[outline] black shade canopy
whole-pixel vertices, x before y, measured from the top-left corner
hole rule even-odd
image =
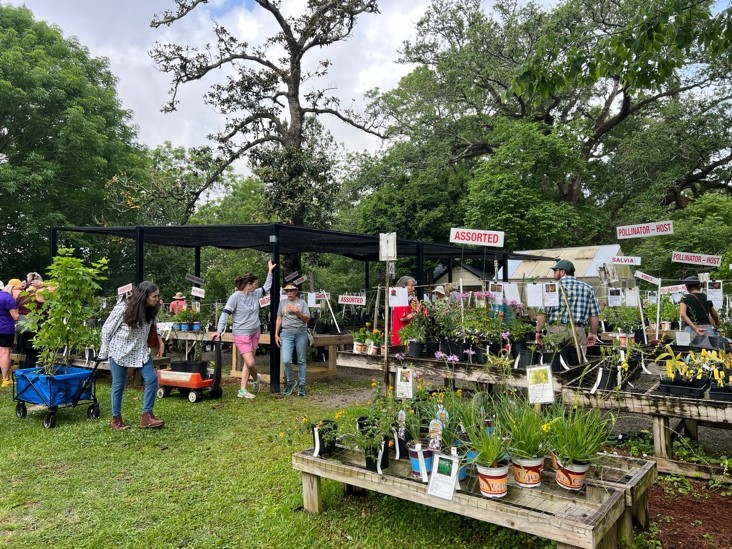
[[[245,225],[208,225],[117,227],[55,227],[53,231],[99,234],[135,239],[139,237],[143,243],[175,247],[198,248],[209,246],[225,249],[248,248],[270,253],[273,241],[270,237],[276,237],[280,253],[286,255],[307,252],[336,254],[362,261],[379,261],[379,236],[350,233],[274,223]],[[552,258],[522,254],[513,254],[497,248],[465,248],[452,245],[402,239],[397,239],[397,254],[399,258],[419,256],[436,259],[467,258],[496,260],[533,260],[552,261]]]

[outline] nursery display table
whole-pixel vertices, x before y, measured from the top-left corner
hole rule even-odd
[[[597,391],[593,394],[591,390],[591,381],[578,379],[564,386],[562,391],[565,402],[571,402],[588,407],[597,407],[622,412],[651,416],[653,423],[654,457],[661,472],[706,478],[714,478],[719,472],[716,467],[679,462],[669,459],[671,443],[671,418],[680,418],[687,435],[693,439],[698,439],[697,426],[703,425],[721,428],[732,429],[732,402],[706,398],[706,394],[698,398],[687,397],[664,394],[659,391],[660,381],[659,375],[657,371],[653,374],[642,374],[638,380],[624,389],[609,391]]]
[[[328,347],[328,365],[322,366],[315,362],[309,362],[307,374],[309,379],[316,380],[336,379],[337,375],[336,368],[336,358],[338,347],[342,345],[351,345],[353,341],[351,333],[345,333],[336,335],[322,334],[314,334],[314,347]],[[165,338],[171,340],[184,341],[186,346],[186,357],[193,354],[194,345],[203,343],[211,340],[210,335],[204,332],[182,331],[170,331]],[[240,355],[233,345],[233,335],[229,332],[222,334],[222,341],[232,344],[232,359],[231,376],[241,378]],[[259,344],[268,346],[274,343],[269,332],[265,332],[260,335]],[[269,383],[269,374],[261,373],[262,380]]]
[[[525,369],[511,369],[508,377],[504,372],[486,365],[465,363],[459,362],[446,365],[445,361],[433,359],[408,357],[402,362],[406,364],[412,364],[415,370],[424,376],[441,377],[447,380],[458,380],[488,385],[501,384],[509,385],[513,387],[528,387],[528,381]],[[384,357],[380,355],[374,355],[358,354],[351,351],[339,351],[338,356],[338,366],[356,368],[384,372]],[[565,384],[581,375],[587,366],[586,364],[558,372],[553,372],[553,384],[555,392],[560,392]],[[394,355],[389,355],[389,375],[394,376],[401,363]]]
[[[520,488],[510,477],[508,493],[504,498],[492,499],[481,496],[474,473],[470,472],[451,501],[427,494],[427,485],[412,477],[409,462],[392,459],[382,475],[366,470],[363,454],[339,448],[332,458],[312,457],[313,449],[294,454],[292,460],[294,469],[302,472],[304,509],[309,512],[318,513],[322,510],[320,479],[327,478],[341,482],[345,485],[373,491],[557,541],[558,548],[616,548],[621,537],[632,544],[632,521],[634,516],[642,527],[647,523],[647,489],[655,477],[655,466],[652,461],[635,460],[614,456],[603,457],[599,464],[593,467],[584,488],[578,492],[570,492],[556,485],[552,472],[546,468],[541,486],[536,488]]]

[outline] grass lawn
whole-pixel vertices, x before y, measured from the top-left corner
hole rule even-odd
[[[367,386],[368,382],[335,382],[311,386],[308,398],[281,398],[264,391],[254,400],[246,401],[235,398],[238,382],[226,381],[223,398],[192,404],[174,392],[170,397],[156,400],[155,414],[167,422],[162,430],[138,429],[142,390],[127,386],[122,414],[133,427],[126,433],[110,430],[109,379],[102,376],[97,387],[103,417],[97,421],[86,419],[87,404],[59,410],[56,429],[44,429],[41,422],[45,411],[29,411],[27,419],[17,419],[11,389],[0,389],[2,488],[0,492],[0,545],[10,547],[308,547],[462,547],[517,548],[552,547],[553,543],[375,493],[360,497],[344,496],[341,484],[323,480],[324,513],[313,516],[302,512],[301,475],[291,469],[291,453],[311,446],[311,435],[298,432],[300,418],[332,417],[334,412],[317,403],[317,396]]]

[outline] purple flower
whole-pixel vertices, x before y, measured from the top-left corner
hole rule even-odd
[[[460,360],[458,356],[454,355],[449,355],[451,356],[446,356],[445,360],[448,362],[459,362]]]
[[[501,335],[502,339],[507,340],[509,339],[511,335],[510,331],[504,331],[506,332],[502,332]]]
[[[401,361],[405,359],[407,355],[404,353],[397,353],[394,357]]]
[[[439,351],[436,351],[434,356],[437,360],[447,358],[447,355],[438,350]]]
[[[471,348],[464,350],[464,354],[471,356],[476,354],[474,350]]]

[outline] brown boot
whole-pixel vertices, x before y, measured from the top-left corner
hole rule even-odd
[[[127,430],[131,427],[124,422],[120,416],[115,416],[112,418],[111,425],[112,429],[119,431]]]
[[[164,425],[164,421],[156,418],[155,417],[152,412],[147,412],[142,415],[140,422],[140,428],[151,428],[153,429],[162,427]]]

